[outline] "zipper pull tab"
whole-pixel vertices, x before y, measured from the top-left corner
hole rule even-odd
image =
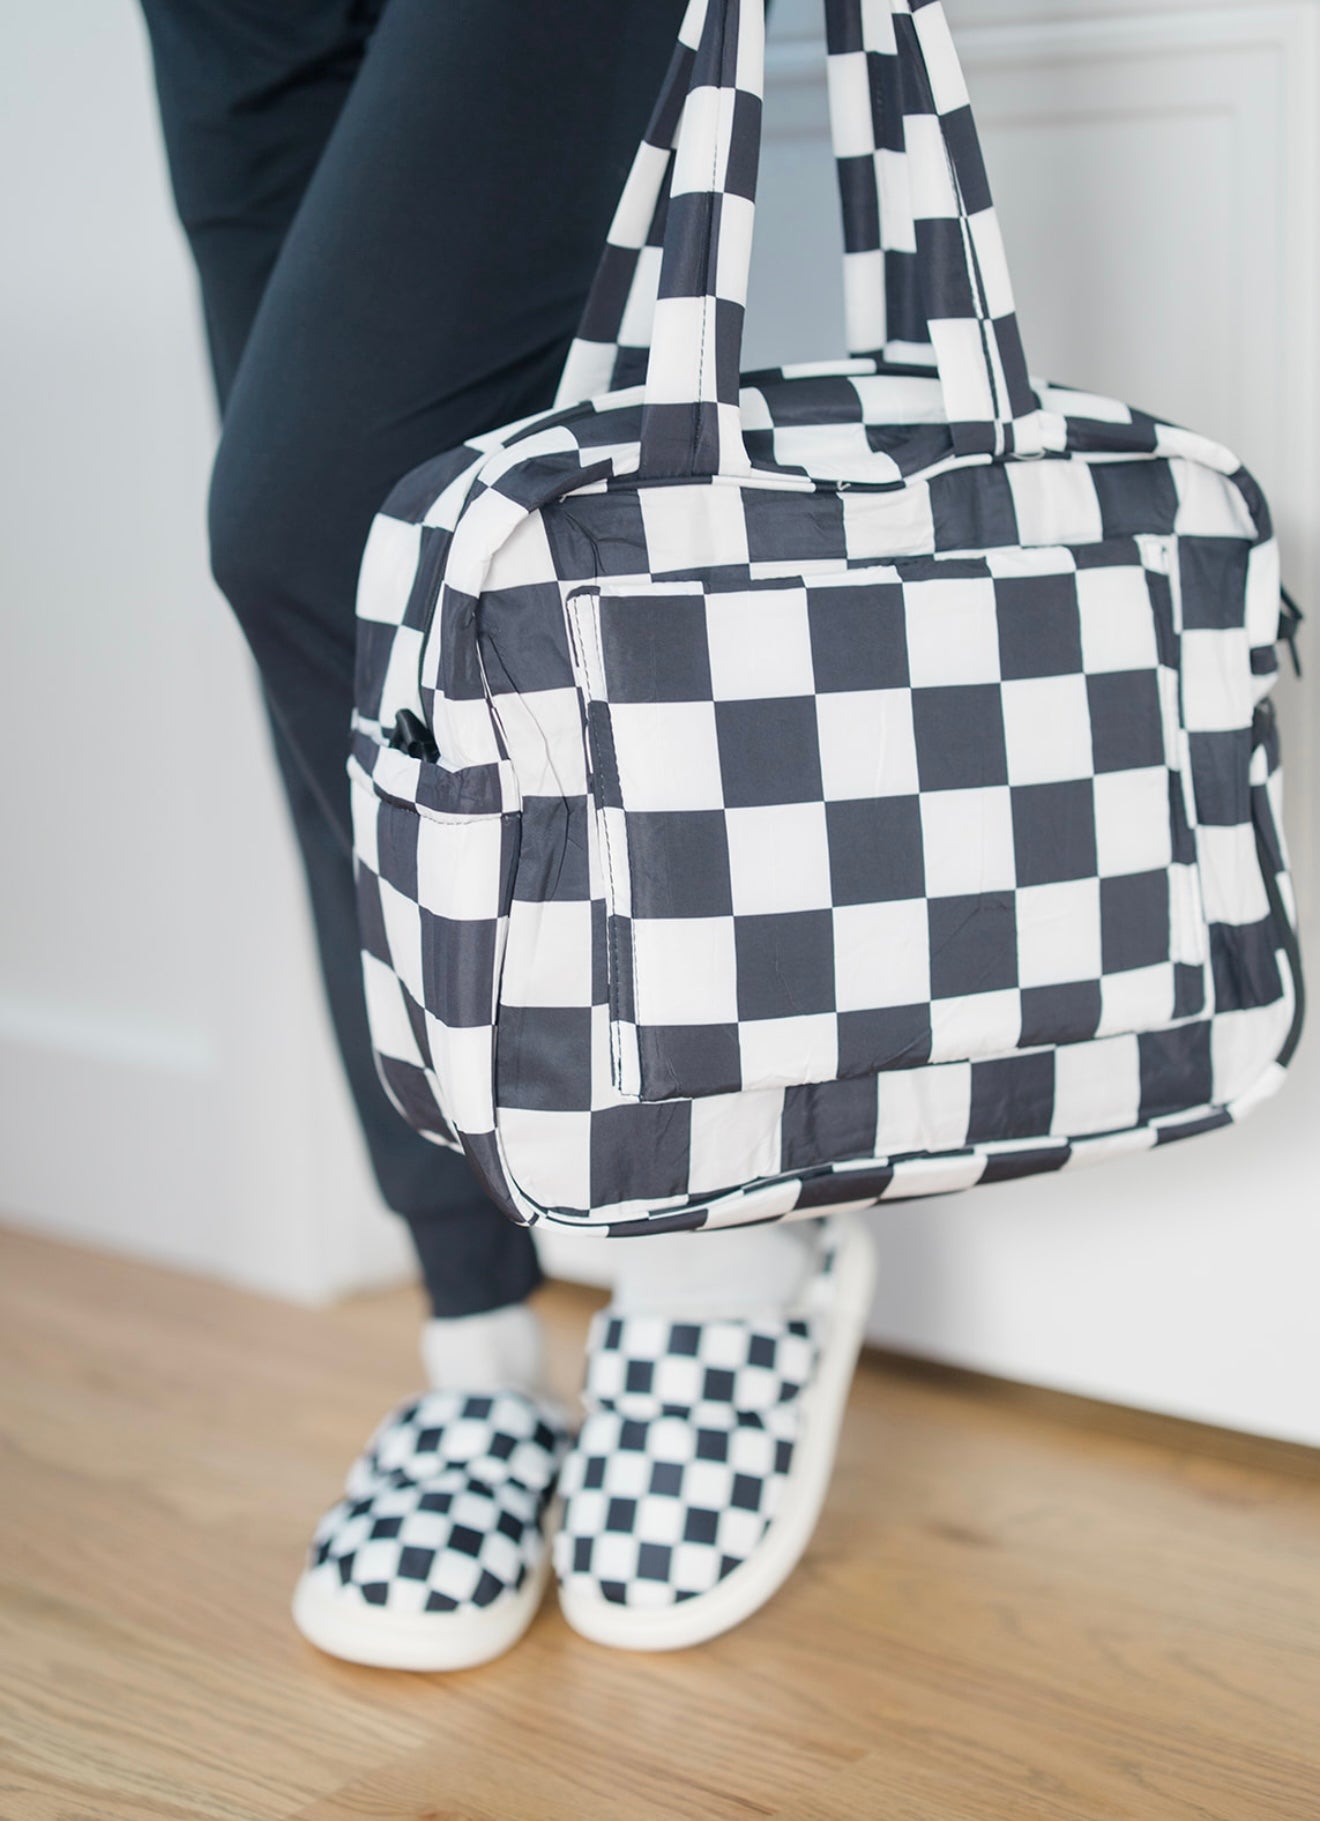
[[[399,711],[389,741],[390,748],[402,750],[413,758],[436,762],[439,756],[438,749],[429,730],[419,717],[410,710],[404,709]]]

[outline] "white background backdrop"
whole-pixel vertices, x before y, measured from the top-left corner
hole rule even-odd
[[[213,423],[190,270],[166,192],[143,29],[129,0],[68,0],[14,14],[0,84],[6,274],[0,310],[6,429],[0,461],[5,892],[0,897],[0,1206],[6,1218],[311,1301],[411,1273],[402,1227],[380,1208],[368,1177],[321,1006],[297,867],[244,649],[208,579],[201,523]],[[1303,603],[1320,603],[1320,384],[1316,347],[1320,5],[1183,0],[949,0],[999,198],[1033,372],[1117,395],[1228,442],[1265,485],[1280,529],[1286,578]],[[1320,1153],[1314,1032],[1284,1093],[1241,1129],[1064,1179],[1047,1178],[876,1214],[885,1269],[871,1332],[886,1343],[1042,1383],[1320,1443]],[[778,0],[748,364],[838,352],[837,237],[815,34],[816,0]],[[1281,683],[1293,852],[1316,954],[1316,641],[1306,684]],[[548,1251],[555,1267],[598,1275],[608,1246],[564,1235]]]

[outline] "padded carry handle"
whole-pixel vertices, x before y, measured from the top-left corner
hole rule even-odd
[[[845,291],[850,352],[937,367],[955,450],[959,455],[1037,455],[1047,446],[1048,430],[1029,383],[1001,239],[963,79],[940,0],[826,0],[832,128],[845,223]],[[764,57],[764,0],[690,0],[674,58],[622,196],[558,393],[560,408],[645,379],[641,472],[701,475],[748,471],[738,406],[739,374],[759,146]]]

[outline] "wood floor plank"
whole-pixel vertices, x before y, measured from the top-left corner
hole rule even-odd
[[[296,1634],[287,1603],[313,1521],[338,1494],[348,1462],[389,1405],[420,1386],[416,1287],[310,1311],[141,1263],[0,1229],[0,1821],[830,1821],[1311,1821],[1320,1804],[1320,1457],[874,1355],[859,1368],[830,1499],[806,1559],[782,1593],[742,1628],[700,1649],[652,1656],[605,1650],[573,1635],[550,1598],[525,1641],[498,1663],[451,1677],[372,1672],[322,1655]],[[600,1293],[554,1284],[540,1292],[560,1390],[575,1394],[584,1329]]]
[[[365,1751],[406,1751],[420,1735],[417,1724],[326,1690],[310,1705],[277,1655],[266,1661],[234,1657],[203,1639],[185,1646],[156,1629],[106,1619],[89,1612],[85,1604],[7,1585],[0,1589],[0,1724],[8,1773],[34,1790],[57,1791],[62,1804],[75,1800],[100,1821],[176,1815],[230,1821],[288,1815],[310,1786],[328,1788],[352,1772]]]

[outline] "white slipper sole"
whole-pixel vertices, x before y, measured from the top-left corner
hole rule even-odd
[[[873,1297],[876,1271],[875,1248],[868,1228],[855,1216],[842,1238],[834,1265],[835,1299],[815,1375],[801,1394],[801,1428],[776,1512],[755,1552],[707,1592],[670,1606],[648,1611],[613,1602],[563,1581],[559,1587],[560,1608],[570,1627],[590,1640],[617,1648],[645,1651],[681,1649],[705,1642],[740,1623],[763,1605],[787,1579],[805,1551],[816,1526],[831,1477],[842,1420]]]
[[[425,1672],[449,1671],[473,1667],[496,1658],[514,1645],[529,1627],[540,1604],[549,1577],[550,1564],[548,1547],[520,1587],[482,1608],[409,1614],[371,1606],[354,1594],[346,1596],[312,1570],[304,1570],[294,1590],[291,1610],[296,1627],[309,1642],[332,1656],[374,1667]]]

